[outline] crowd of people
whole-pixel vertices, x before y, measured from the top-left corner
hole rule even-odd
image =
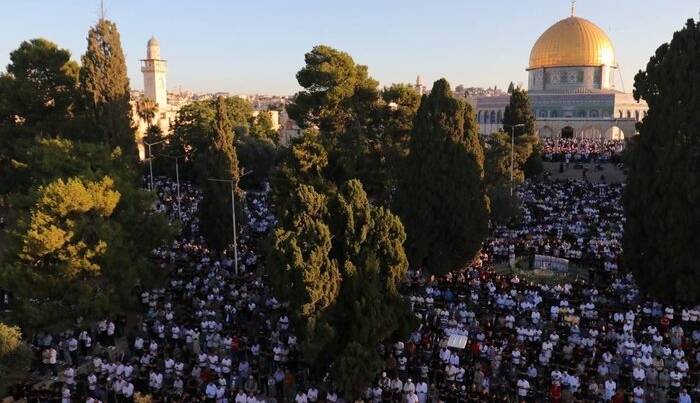
[[[388,340],[377,347],[386,366],[364,394],[364,401],[394,403],[513,401],[540,402],[692,402],[700,397],[700,307],[665,305],[642,296],[631,278],[617,271],[624,218],[620,206],[621,186],[570,181],[526,183],[518,189],[524,215],[518,223],[495,228],[479,260],[466,270],[435,279],[412,277],[402,288],[420,324],[407,340]],[[264,258],[260,253],[260,243],[275,224],[267,191],[246,193],[246,218],[239,235],[239,276],[229,254],[220,257],[209,251],[199,233],[197,213],[201,195],[195,187],[184,182],[179,190],[174,182],[161,178],[155,183],[159,198],[154,209],[182,222],[182,235],[170,245],[153,251],[154,262],[170,273],[166,287],[135,290],[142,307],[137,318],[116,317],[58,334],[39,334],[32,343],[36,353],[35,374],[41,376],[17,387],[14,394],[34,401],[91,402],[132,402],[137,394],[150,395],[152,401],[183,402],[250,403],[278,401],[309,403],[342,401],[331,379],[311,379],[300,355],[298,339],[283,301],[275,300],[263,274]],[[536,284],[496,271],[493,265],[513,254],[521,256],[536,253],[561,256],[604,269],[605,281],[565,280],[556,285]]]
[[[622,202],[623,184],[594,184],[580,180],[562,181],[526,182],[517,191],[522,215],[514,222],[509,225],[496,226],[486,244],[486,249],[496,262],[508,260],[511,255],[531,257],[535,254],[559,257],[587,267],[610,271],[618,270],[622,249],[622,237],[625,220]]]
[[[609,140],[577,138],[542,138],[540,141],[542,148],[542,152],[543,160],[552,162],[575,163],[603,163],[607,162],[618,163],[621,161],[621,156],[625,146],[625,140]]]

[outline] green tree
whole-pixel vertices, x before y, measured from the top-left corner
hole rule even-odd
[[[134,130],[132,126],[129,83],[124,56],[116,24],[106,19],[100,19],[95,26],[89,30],[87,39],[88,45],[86,53],[82,56],[82,67],[80,73],[81,87],[84,93],[87,108],[91,121],[90,129],[93,133],[95,141],[106,141],[112,148],[120,147],[125,158],[135,161],[137,156]]]
[[[268,267],[276,294],[290,301],[291,310],[300,324],[303,358],[310,366],[314,377],[322,376],[330,368],[342,392],[349,397],[359,397],[384,364],[376,349],[378,344],[393,336],[401,337],[407,335],[412,324],[408,307],[398,293],[398,286],[406,274],[407,260],[403,248],[405,233],[399,219],[386,209],[372,205],[358,180],[351,180],[342,185],[337,194],[329,198],[307,185],[299,185],[289,203],[289,209],[281,218],[275,231]]]
[[[148,125],[147,129],[143,139],[145,144],[146,143],[152,144],[162,140],[163,140],[163,133],[161,128],[157,125]],[[150,149],[154,156],[157,157],[165,147],[164,143],[151,145]],[[149,147],[145,147],[145,156],[147,159],[151,157],[149,154]]]
[[[55,136],[61,133],[74,112],[77,88],[79,66],[71,57],[70,52],[44,39],[33,39],[22,42],[18,49],[10,53],[10,63],[7,67],[7,73],[0,74],[0,126],[21,126],[30,128],[44,136]]]
[[[378,106],[376,122],[368,142],[368,155],[360,166],[360,177],[369,194],[379,203],[383,205],[388,205],[397,188],[404,160],[408,154],[409,145],[414,119],[421,101],[421,96],[412,85],[404,84],[394,84],[391,86],[383,89],[381,93],[382,103]]]
[[[245,189],[254,188],[261,189],[264,183],[270,180],[273,171],[279,159],[279,149],[272,140],[264,138],[260,139],[252,136],[239,136],[237,141],[236,148],[238,159],[242,168],[251,173],[241,179],[241,187]]]
[[[76,106],[78,67],[77,63],[71,60],[69,51],[60,48],[55,44],[43,39],[35,39],[23,43],[10,54],[10,62],[5,73],[0,74],[0,193],[11,193],[16,189],[18,182],[17,172],[25,167],[22,156],[33,144],[36,138],[44,138],[56,136],[68,131]]]
[[[204,159],[199,162],[199,170],[200,185],[203,191],[203,200],[200,207],[202,233],[207,241],[209,247],[221,254],[233,241],[232,226],[232,216],[226,213],[231,205],[232,188],[237,191],[239,176],[239,169],[234,140],[233,127],[227,111],[227,103],[224,97],[218,97],[216,105],[216,118],[214,126],[214,133],[206,150]],[[209,179],[231,180],[234,184],[218,181],[212,181]]]
[[[519,88],[515,88],[511,93],[509,90],[510,98],[509,104],[505,108],[503,118],[503,125],[510,134],[510,127],[522,124],[523,126],[514,128],[515,136],[530,135],[535,135],[535,117],[534,117],[527,92],[523,89]]]
[[[271,179],[273,198],[279,215],[284,214],[291,199],[300,184],[308,184],[321,193],[329,193],[332,186],[325,178],[324,173],[328,165],[328,153],[320,141],[318,132],[308,130],[303,132],[301,136],[292,140],[290,147],[282,150],[279,165],[272,174]]]
[[[517,221],[521,218],[522,214],[519,207],[519,201],[515,192],[511,197],[509,186],[505,184],[501,183],[493,186],[489,186],[488,189],[487,194],[489,198],[491,215],[491,221],[496,224],[501,225],[506,225],[513,221]]]
[[[337,134],[344,132],[356,121],[365,121],[369,119],[372,112],[372,105],[379,100],[378,85],[377,81],[369,77],[367,66],[357,65],[349,54],[324,45],[318,45],[305,55],[305,65],[297,74],[297,80],[304,90],[296,94],[292,103],[287,106],[287,113],[303,128],[317,126],[322,133]]]
[[[637,100],[644,99],[649,106],[648,116],[638,125],[639,133],[628,153],[626,164],[629,172],[623,200],[626,218],[623,244],[625,269],[632,272],[643,291],[663,300],[694,303],[700,300],[700,268],[697,264],[700,260],[700,235],[697,224],[700,220],[700,137],[697,128],[700,123],[700,99],[697,95],[700,81],[700,25],[690,18],[683,29],[675,33],[671,42],[661,45],[650,59],[645,70],[636,74],[634,95]]]
[[[424,96],[415,119],[413,135],[410,144],[410,152],[405,165],[397,205],[408,235],[407,250],[412,267],[425,269],[428,273],[441,274],[464,267],[471,262],[478,252],[487,233],[489,209],[483,182],[483,166],[484,158],[471,106],[465,102],[452,96],[450,87],[446,80],[442,79],[435,82],[429,96]]]
[[[279,132],[273,129],[273,125],[271,112],[267,111],[259,111],[255,117],[251,116],[250,133],[251,136],[261,139],[267,139],[272,141],[277,144],[279,140]]]
[[[136,174],[123,164],[118,153],[109,151],[109,145],[77,142],[57,138],[40,140],[22,156],[26,166],[19,173],[14,196],[10,198],[10,208],[19,214],[19,219],[9,227],[7,247],[0,259],[0,288],[13,290],[16,302],[10,316],[11,322],[31,331],[60,328],[80,317],[88,319],[109,313],[124,312],[134,307],[133,288],[138,284],[155,284],[163,274],[155,270],[149,256],[152,249],[162,245],[172,232],[163,216],[151,213],[152,195],[136,187]]]
[[[20,329],[15,326],[9,326],[0,322],[0,372],[3,376],[0,379],[0,396],[6,396],[9,387],[22,378],[28,373],[30,365],[32,354],[31,350],[22,342],[22,335]]]
[[[136,112],[141,121],[148,126],[151,126],[156,115],[158,111],[158,105],[153,100],[143,97],[136,101],[135,108],[136,106]]]
[[[495,186],[510,183],[511,157],[511,133],[500,131],[489,135],[485,143],[485,181],[488,186]],[[538,163],[541,169],[541,160],[537,157],[533,157],[534,151],[538,146],[537,137],[529,135],[523,135],[513,138],[513,180],[515,184],[522,183],[526,177],[525,171],[527,166],[530,175],[534,177],[538,175],[538,168],[534,165]]]
[[[202,179],[198,177],[197,167],[206,162],[207,152],[215,133],[217,106],[218,98],[213,100],[197,101],[184,106],[179,110],[172,128],[171,140],[166,150],[169,154],[185,156],[180,167],[182,177],[192,179],[199,183]],[[252,113],[252,107],[248,101],[237,97],[229,97],[224,100],[226,114],[233,130],[237,132],[247,132],[248,121]]]
[[[535,131],[535,118],[532,112],[528,95],[526,91],[520,88],[509,89],[510,98],[509,105],[505,107],[503,122],[504,130],[493,134],[487,139],[486,156],[486,183],[490,186],[495,186],[510,181],[511,147],[511,136],[514,135],[514,151],[513,178],[516,183],[520,183],[526,178],[533,178],[539,176],[543,171],[542,161],[540,152],[539,139]]]

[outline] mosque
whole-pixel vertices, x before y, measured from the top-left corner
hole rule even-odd
[[[621,139],[635,136],[635,125],[646,116],[648,108],[644,101],[637,102],[632,94],[617,90],[614,76],[619,73],[612,42],[603,30],[589,20],[575,16],[572,5],[571,16],[556,23],[546,30],[535,43],[530,54],[528,70],[528,93],[533,113],[536,118],[536,129],[540,137],[604,139]],[[503,128],[502,121],[505,108],[509,103],[509,95],[495,96],[480,96],[473,99],[481,134],[488,135]]]

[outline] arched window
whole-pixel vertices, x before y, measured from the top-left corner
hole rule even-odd
[[[590,116],[592,118],[598,118],[599,114],[598,116],[598,111],[596,110],[592,110],[591,109],[589,117]]]
[[[499,124],[503,122],[502,116],[502,112],[500,109],[497,113],[497,123],[499,123]]]
[[[492,110],[490,113],[490,122],[491,124],[495,124],[496,122],[496,115],[495,111]]]
[[[555,118],[559,117],[558,116],[557,111],[553,110],[551,111],[550,112],[550,117]]]
[[[628,110],[627,113],[627,117],[629,120],[632,116],[631,113],[632,112]]]
[[[539,117],[544,118],[548,117],[547,116],[547,114],[546,110],[540,110],[539,113]]]
[[[482,123],[482,111],[478,111],[477,116],[477,121],[478,123]]]
[[[635,113],[635,117],[636,121],[639,121],[640,119],[640,114],[638,110],[636,110]]]
[[[619,112],[619,118],[623,118],[623,111],[621,110],[617,111]]]
[[[586,117],[586,112],[587,111],[583,110],[579,112],[579,116],[577,117],[582,118],[586,118],[587,116]]]

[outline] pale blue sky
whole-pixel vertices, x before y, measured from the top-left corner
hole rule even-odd
[[[161,41],[161,55],[169,61],[168,87],[205,91],[228,91],[235,94],[254,93],[292,94],[299,89],[294,76],[303,63],[303,54],[317,44],[326,44],[349,52],[357,62],[369,66],[370,74],[384,84],[413,81],[418,73],[428,83],[443,76],[455,85],[505,87],[509,81],[526,82],[525,70],[531,46],[546,28],[569,14],[570,1],[564,0],[295,0],[105,0],[107,16],[119,25],[132,88],[141,89],[143,85],[138,59],[144,57],[147,39],[153,34]],[[671,39],[673,32],[681,28],[689,17],[697,18],[700,4],[695,0],[577,0],[576,14],[597,23],[612,39],[626,89],[632,90],[634,74],[643,67],[659,45]],[[24,39],[45,37],[70,50],[77,60],[85,50],[87,29],[98,19],[99,0],[0,0],[3,15],[0,24],[0,67],[7,65],[9,53]]]

